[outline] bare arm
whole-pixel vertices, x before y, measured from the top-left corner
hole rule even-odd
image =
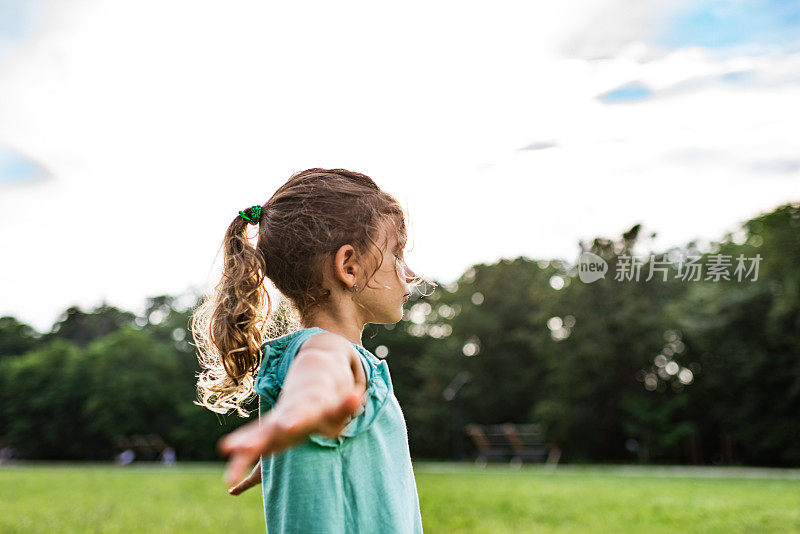
[[[253,486],[261,483],[261,461],[259,460],[255,465],[249,475],[244,479],[233,487],[229,488],[228,493],[232,495],[237,496]]]
[[[263,455],[274,454],[305,442],[313,432],[334,438],[342,431],[359,407],[366,389],[366,376],[355,348],[344,337],[326,332],[311,337],[304,343],[290,365],[276,405],[258,421],[250,423],[223,437],[216,448],[221,455],[230,457],[225,475],[226,483],[231,484],[240,479],[249,468]]]

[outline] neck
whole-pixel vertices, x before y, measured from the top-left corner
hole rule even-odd
[[[308,322],[303,321],[302,327],[305,328],[317,327],[332,333],[339,334],[355,344],[363,347],[361,340],[363,328],[364,324],[352,318],[347,318],[350,320],[342,320],[342,318],[335,318],[323,313],[318,313],[315,317]]]

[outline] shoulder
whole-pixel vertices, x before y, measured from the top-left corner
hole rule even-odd
[[[297,354],[296,359],[302,358],[327,358],[338,359],[342,362],[347,364],[353,372],[356,383],[366,384],[366,375],[360,355],[354,344],[341,335],[325,331],[321,331],[310,336],[301,345]]]
[[[325,331],[314,333],[303,342],[299,350],[300,353],[311,351],[319,351],[349,356],[352,355],[357,355],[357,351],[353,344],[341,335]]]
[[[266,359],[280,360],[285,363],[290,362],[302,354],[311,353],[326,353],[334,356],[349,356],[357,353],[355,347],[343,336],[329,332],[317,327],[311,327],[298,330],[266,342],[262,346],[262,350]]]

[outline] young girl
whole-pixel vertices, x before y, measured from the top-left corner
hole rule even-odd
[[[394,197],[382,191],[369,176],[345,170],[313,168],[293,175],[265,205],[244,209],[228,228],[224,241],[224,272],[215,292],[195,310],[192,328],[204,369],[197,382],[203,405],[220,414],[233,408],[246,417],[241,405],[256,391],[259,401],[259,419],[221,438],[218,453],[231,456],[225,476],[229,485],[240,479],[256,463],[250,475],[228,491],[235,495],[261,481],[267,532],[313,532],[408,533],[423,532],[404,416],[393,391],[388,365],[361,345],[364,324],[392,324],[400,321],[412,287],[423,282],[405,264],[406,227],[403,209]],[[290,304],[300,325],[289,333],[264,342],[271,301],[263,282],[267,276]],[[247,237],[248,224],[259,224],[257,244],[253,249]],[[281,316],[274,327],[287,329],[285,316]]]

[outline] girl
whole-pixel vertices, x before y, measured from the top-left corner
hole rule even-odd
[[[313,168],[293,175],[265,205],[246,209],[229,225],[224,242],[224,272],[215,292],[194,311],[192,328],[203,370],[197,381],[202,405],[221,414],[233,409],[246,416],[241,406],[255,390],[259,400],[259,419],[221,438],[217,452],[230,458],[225,477],[229,484],[239,480],[255,462],[251,475],[228,491],[235,495],[261,482],[267,532],[423,532],[404,416],[393,391],[388,365],[362,346],[364,324],[393,324],[400,320],[412,287],[424,281],[410,270],[402,257],[407,238],[403,209],[394,197],[382,191],[369,176],[345,170]],[[267,276],[287,300],[280,304],[289,306],[299,324],[292,326],[281,313],[271,324],[291,332],[264,342],[271,301],[263,282]],[[253,249],[247,237],[248,224],[259,224],[257,244]]]

